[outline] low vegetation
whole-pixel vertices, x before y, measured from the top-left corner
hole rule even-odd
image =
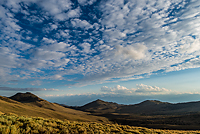
[[[141,127],[135,127],[126,125],[110,124],[106,124],[87,122],[83,122],[64,120],[64,121],[57,119],[50,119],[39,117],[32,117],[18,116],[14,114],[1,114],[0,117],[0,133],[5,134],[30,134],[28,133],[35,134],[80,134],[108,134],[112,133],[127,134],[147,134],[145,133],[152,134],[165,134],[169,133],[173,134],[175,133],[179,134],[184,133],[192,134],[192,133],[196,134],[200,134],[200,131],[187,131],[169,130],[149,129]]]

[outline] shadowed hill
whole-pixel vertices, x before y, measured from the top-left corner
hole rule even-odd
[[[10,97],[9,98],[13,100],[15,100],[21,102],[28,102],[26,103],[30,102],[43,101],[44,101],[44,100],[33,94],[29,92],[25,92],[27,93],[18,93]]]
[[[94,101],[83,106],[78,108],[79,109],[85,111],[87,111],[97,113],[106,113],[115,112],[118,107],[122,105],[116,104],[118,103],[106,102],[102,100],[98,99],[99,100]]]
[[[149,115],[182,115],[192,113],[196,113],[200,111],[200,102],[194,102],[180,103],[174,104],[166,102],[162,102],[157,100],[147,100],[142,102],[138,104],[130,105],[123,105],[111,102],[106,102],[102,100],[96,100],[85,105],[77,108],[77,109],[94,113],[121,113],[125,114],[126,113],[130,114]]]
[[[155,100],[147,100],[138,104],[132,105],[123,105],[111,102],[107,102],[98,99],[98,100],[91,102],[83,106],[76,108],[84,111],[88,111],[94,113],[130,113],[137,114],[146,113],[144,112],[152,113],[159,110],[160,109],[162,109],[168,106],[168,105],[172,105],[169,103],[162,102]]]
[[[120,113],[125,113],[140,114],[152,115],[153,114],[163,114],[163,111],[167,111],[169,110],[169,106],[173,105],[173,104],[165,102],[163,102],[156,100],[148,100],[144,101],[138,104],[132,105],[125,105],[121,107],[115,112]]]
[[[101,100],[97,100],[92,102],[91,102],[81,107],[77,107],[75,108],[84,111],[88,111],[95,115],[103,116],[114,122],[125,125],[139,126],[152,128],[177,129],[185,129],[183,130],[194,129],[192,130],[198,129],[199,131],[200,117],[200,101],[194,102],[180,103],[174,104],[166,102],[162,102],[157,100],[147,100],[142,102],[138,104],[130,105],[121,105],[116,103],[110,102],[106,102]]]

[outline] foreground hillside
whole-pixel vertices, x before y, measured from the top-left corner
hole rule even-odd
[[[106,124],[87,122],[82,122],[70,121],[66,120],[64,121],[56,119],[47,119],[39,117],[29,117],[19,116],[11,114],[1,114],[0,119],[0,133],[5,134],[25,134],[29,133],[40,134],[46,133],[45,134],[49,133],[60,134],[110,134],[114,133],[129,134],[174,134],[195,134],[199,133],[200,134],[200,131],[187,131],[169,130],[149,129],[141,127],[135,127],[124,125],[110,124]]]
[[[48,102],[48,101],[42,99],[31,93],[27,92],[28,93],[19,93],[9,98],[0,96],[0,111],[3,113],[14,113],[20,116],[24,115],[27,116],[39,117],[50,118],[62,119],[63,120],[65,119],[74,121],[99,122],[105,123],[109,123],[108,119],[104,117],[94,116],[87,112],[84,112],[68,108],[66,108],[57,104]]]

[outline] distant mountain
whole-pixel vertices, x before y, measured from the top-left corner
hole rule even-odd
[[[157,100],[147,100],[142,102],[138,104],[130,105],[123,105],[111,102],[106,102],[102,100],[97,100],[80,107],[73,107],[76,109],[84,111],[90,112],[94,115],[103,116],[107,118],[111,121],[115,122],[119,124],[128,125],[147,127],[151,128],[180,129],[186,129],[184,130],[193,129],[200,129],[199,127],[200,121],[200,101],[194,102],[180,103],[174,104],[166,102],[162,102]]]
[[[192,113],[196,113],[200,112],[200,102],[194,102],[180,103],[174,104],[166,102],[162,102],[157,100],[147,100],[142,102],[138,104],[130,105],[123,105],[111,102],[106,102],[102,100],[96,100],[85,105],[77,108],[77,109],[94,113],[103,113],[101,114],[108,113],[118,113],[129,114],[148,115],[182,115]]]
[[[138,104],[132,105],[125,105],[121,107],[115,112],[120,113],[127,113],[136,114],[145,115],[160,114],[164,114],[161,112],[169,110],[168,109],[168,107],[172,105],[171,103],[163,102],[156,100],[148,100],[144,101]]]
[[[109,113],[114,112],[122,105],[120,105],[116,103],[110,102],[106,102],[102,100],[98,99],[99,100],[96,100],[85,105],[77,108],[84,111],[86,111],[96,113]]]

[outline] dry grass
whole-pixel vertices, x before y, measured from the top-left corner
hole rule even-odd
[[[32,103],[21,103],[10,99],[5,97],[1,97],[0,100],[0,111],[3,113],[14,113],[20,116],[30,116],[37,117],[52,118],[64,120],[65,119],[75,121],[82,121],[91,122],[89,121],[96,122],[109,123],[108,119],[104,117],[102,117],[90,115],[90,113],[80,111],[62,107],[62,106],[52,103],[45,101],[36,102]]]
[[[47,119],[39,117],[30,117],[18,116],[14,114],[3,114],[1,115],[0,116],[0,133],[5,134],[30,134],[28,133],[35,134],[86,134],[110,134],[114,133],[123,134],[200,134],[200,131],[189,131],[169,130],[149,129],[142,127],[135,127],[126,125],[110,124],[106,124],[87,122],[70,121],[66,120],[64,121],[56,119]]]

